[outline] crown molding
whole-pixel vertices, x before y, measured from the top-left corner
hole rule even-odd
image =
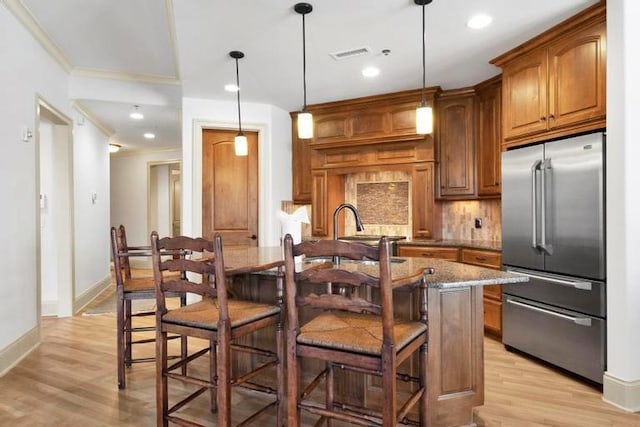
[[[176,85],[180,85],[179,75],[178,71],[176,34],[175,27],[173,20],[173,11],[171,0],[165,0],[167,19],[167,23],[169,30],[172,48],[175,76],[171,76],[150,74],[142,74],[74,67],[51,37],[43,28],[31,12],[23,3],[21,0],[1,0],[30,33],[43,47],[52,58],[57,61],[66,72],[73,76],[131,81],[141,83]]]
[[[170,85],[180,85],[180,80],[173,76],[168,76],[149,74],[141,74],[102,70],[76,67],[70,71],[71,76],[119,80],[130,81],[141,83],[163,84]]]
[[[78,101],[72,101],[72,107],[86,118],[93,124],[109,138],[110,138],[116,133],[113,129],[106,125],[98,119],[83,105]]]
[[[180,73],[178,59],[177,37],[176,33],[175,22],[175,17],[172,0],[165,0],[165,5],[167,17],[167,23],[169,31],[171,45],[173,57],[174,69],[175,76],[178,81],[180,78]]]
[[[159,149],[133,149],[135,150],[125,149],[123,144],[121,150],[116,153],[111,153],[111,157],[131,157],[151,154],[171,152],[177,152],[181,155],[182,146],[161,148]],[[181,161],[181,158],[176,158],[176,161]]]
[[[42,27],[32,14],[24,5],[21,0],[3,0],[7,7],[22,24],[43,47],[62,67],[69,74],[73,68],[67,58],[49,35]]]

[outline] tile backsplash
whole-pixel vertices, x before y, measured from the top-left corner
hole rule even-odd
[[[412,234],[411,183],[410,174],[402,171],[381,171],[379,172],[364,172],[347,175],[345,181],[345,202],[353,204],[361,214],[365,228],[363,234],[405,236],[410,238]],[[501,241],[501,203],[499,199],[486,199],[466,201],[442,201],[442,238],[457,240],[484,240]],[[345,235],[356,235],[355,224],[350,213],[345,213],[349,218],[345,223]],[[283,201],[281,207],[284,212],[292,213],[301,206],[289,201]],[[311,224],[302,224],[302,238],[309,238],[311,234]],[[482,218],[482,228],[475,228],[474,223],[476,218]],[[310,218],[311,216],[311,205],[305,205]],[[328,207],[332,211],[335,207]]]
[[[484,240],[501,241],[501,203],[499,199],[488,199],[484,200],[442,202],[442,239],[468,240]],[[474,228],[474,222],[475,218],[482,218],[482,228]]]
[[[345,202],[353,204],[361,214],[365,229],[364,234],[378,235],[411,236],[411,226],[412,222],[411,209],[411,178],[409,173],[401,171],[376,171],[374,172],[363,172],[347,175],[345,181]],[[355,224],[354,220],[346,220],[345,225],[345,235],[351,235],[356,234]]]

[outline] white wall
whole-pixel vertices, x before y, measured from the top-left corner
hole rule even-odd
[[[24,143],[20,139],[21,126],[25,125],[34,131],[35,123],[35,96],[39,93],[58,108],[69,110],[66,95],[67,76],[64,72],[33,39],[3,5],[0,9],[0,51],[2,55],[2,65],[0,69],[0,79],[3,83],[2,97],[0,101],[0,139],[4,155],[0,156],[0,198],[3,202],[3,207],[0,211],[0,239],[4,248],[0,261],[0,269],[3,273],[3,279],[0,283],[0,324],[12,326],[0,328],[0,349],[3,349],[37,326],[37,286],[36,207],[36,147],[33,139]]]
[[[638,163],[640,156],[640,79],[640,58],[637,53],[640,40],[640,28],[636,22],[640,15],[640,3],[636,0],[610,0],[607,4],[607,39],[607,195],[607,302],[608,330],[607,358],[608,365],[604,380],[604,399],[628,410],[640,411],[640,316],[640,259],[638,255],[640,244],[640,192],[638,188],[640,181],[640,170]]]
[[[75,273],[75,294],[77,298],[98,283],[110,275],[109,265],[110,253],[109,214],[110,199],[108,137],[99,130],[88,120],[79,120],[80,114],[74,111],[74,122],[85,123],[81,126],[74,125],[73,151],[74,165],[74,216]],[[96,196],[95,203],[91,200],[94,192]]]
[[[4,201],[0,213],[0,239],[4,248],[0,257],[0,269],[3,273],[3,279],[0,283],[0,324],[6,325],[0,329],[0,373],[24,355],[38,341],[38,287],[37,278],[39,249],[37,245],[37,213],[39,209],[36,168],[37,152],[34,139],[24,142],[20,139],[22,126],[27,126],[35,132],[36,106],[36,95],[39,95],[55,108],[68,117],[75,117],[68,94],[68,77],[64,71],[41,47],[7,9],[5,5],[0,4],[0,50],[2,57],[0,64],[0,79],[3,83],[0,101],[0,143],[4,152],[0,159],[0,200]],[[93,246],[84,252],[76,251],[77,292],[83,289],[108,269],[109,258],[102,255],[108,242],[106,214],[78,206],[75,213],[76,220],[86,215],[97,215],[85,224],[80,220],[76,238],[91,242]],[[97,189],[108,188],[107,176],[101,181],[84,175],[94,167],[99,171],[107,156],[106,145],[103,154],[95,153],[90,159],[75,158],[77,188],[82,188],[81,182],[86,180],[94,183]],[[80,137],[74,143],[74,156],[84,156],[94,142],[95,134],[84,139]]]
[[[122,224],[126,227],[128,244],[133,246],[148,245],[150,232],[148,221],[148,170],[150,162],[180,161],[182,154],[180,150],[172,150],[163,152],[114,155],[111,156],[110,172],[111,188],[111,216],[110,221],[111,225],[117,227]]]
[[[280,208],[281,200],[291,200],[291,122],[288,112],[268,104],[242,103],[243,129],[259,131],[259,246],[279,246],[280,224],[275,215]],[[202,232],[202,202],[201,198],[202,164],[201,128],[237,129],[237,106],[236,102],[193,98],[183,98],[182,112],[183,122],[183,159],[182,192],[183,196],[182,229],[186,235],[199,236]]]

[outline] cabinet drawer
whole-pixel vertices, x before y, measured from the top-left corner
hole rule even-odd
[[[458,248],[446,247],[430,247],[400,246],[398,252],[399,256],[432,258],[443,259],[453,261],[458,261]]]
[[[500,285],[486,285],[488,286],[483,286],[483,294],[485,298],[491,298],[500,301],[502,298],[502,286]]]
[[[466,249],[462,249],[461,256],[461,261],[464,263],[485,267],[499,269],[501,268],[501,252],[496,251],[492,251],[472,249],[468,249],[464,248]]]

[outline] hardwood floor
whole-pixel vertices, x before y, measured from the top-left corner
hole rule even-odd
[[[154,382],[155,378],[154,364],[147,363],[134,365],[129,371],[127,389],[118,392],[116,376],[115,314],[100,314],[96,315],[78,315],[71,318],[44,318],[43,323],[43,343],[0,380],[0,426],[151,426],[155,424]],[[640,426],[640,414],[629,414],[603,402],[599,391],[551,368],[506,351],[498,341],[485,338],[485,405],[475,409],[475,420],[479,426],[523,427],[534,426]],[[190,411],[194,419],[206,420],[211,425],[216,425],[207,409],[207,397],[192,404]],[[252,405],[253,396],[248,394],[234,394],[234,410],[237,414]],[[268,426],[271,421],[262,417],[255,425]],[[150,344],[148,351],[151,356],[155,348]],[[194,368],[204,373],[204,365]]]

